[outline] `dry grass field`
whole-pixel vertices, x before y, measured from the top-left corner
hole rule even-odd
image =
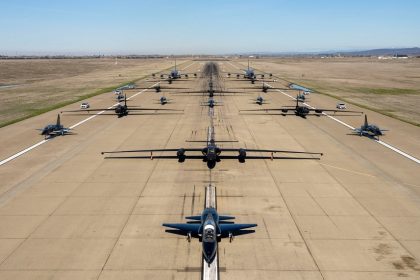
[[[381,60],[374,58],[287,58],[279,59],[260,59],[251,61],[251,66],[257,69],[272,73],[277,76],[310,88],[320,93],[326,94],[348,102],[356,104],[419,126],[420,122],[420,59]],[[246,61],[240,61],[245,65]]]
[[[115,59],[74,59],[52,60],[0,60],[0,127],[14,122],[82,99],[89,96],[110,91],[116,86],[146,77],[153,73],[173,66],[173,61],[169,59],[120,59],[115,65]],[[396,60],[380,60],[373,58],[268,58],[251,61],[251,66],[257,69],[269,72],[288,81],[300,84],[323,94],[329,95],[337,98],[419,126],[420,122],[420,112],[417,108],[420,104],[420,59]],[[242,64],[246,64],[246,60],[239,60]]]
[[[19,120],[77,101],[89,96],[110,91],[119,85],[146,77],[153,73],[173,66],[173,60],[169,59],[119,59],[116,65],[115,59],[72,59],[18,60],[0,60],[0,127]]]

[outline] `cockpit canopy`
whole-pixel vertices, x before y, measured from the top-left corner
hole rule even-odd
[[[215,240],[216,236],[216,234],[215,229],[213,225],[206,225],[204,229],[203,240],[206,242],[213,242]]]

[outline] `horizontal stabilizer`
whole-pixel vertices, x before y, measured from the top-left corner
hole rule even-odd
[[[201,220],[201,216],[189,216],[185,217],[185,219],[194,220]]]
[[[224,220],[228,220],[235,219],[235,217],[233,216],[225,216],[221,215],[220,217],[219,215],[219,219],[220,221]]]

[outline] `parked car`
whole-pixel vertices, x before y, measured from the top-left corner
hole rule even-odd
[[[346,109],[346,104],[344,103],[338,103],[336,106],[336,108],[342,110]]]
[[[80,107],[82,109],[86,109],[90,108],[90,107],[89,103],[85,102],[83,102]]]

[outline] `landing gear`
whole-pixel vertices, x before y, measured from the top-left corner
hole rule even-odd
[[[230,231],[229,234],[229,242],[231,243],[233,241],[234,237],[232,233]]]
[[[192,238],[190,231],[188,234],[187,232],[187,241],[190,242],[191,242],[191,238]]]

